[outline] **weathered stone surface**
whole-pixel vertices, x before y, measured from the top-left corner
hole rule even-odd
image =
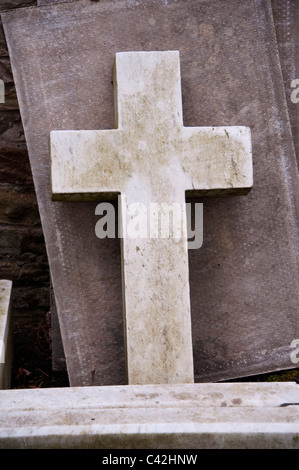
[[[167,6],[163,1],[150,1],[141,6],[136,2],[108,2],[92,3],[85,1],[26,10],[5,14],[4,19],[32,164],[50,261],[57,304],[72,385],[122,383],[124,379],[120,253],[118,240],[97,240],[94,234],[96,202],[72,203],[50,202],[49,189],[48,137],[52,129],[108,129],[114,126],[111,63],[116,52],[128,50],[181,50],[184,121],[185,126],[244,125],[252,129],[255,187],[247,198],[233,198],[227,201],[204,199],[204,244],[201,249],[189,253],[191,304],[195,374],[195,380],[216,380],[293,367],[290,357],[290,343],[299,336],[297,317],[298,305],[297,172],[275,40],[270,2],[241,2],[208,2],[188,1],[169,2]],[[62,69],[61,50],[64,58]]]
[[[191,330],[187,238],[187,220],[185,192],[195,195],[212,195],[243,194],[250,191],[253,183],[250,128],[242,127],[183,127],[179,51],[125,52],[116,54],[114,77],[115,89],[116,129],[100,131],[52,131],[50,136],[51,154],[51,188],[53,200],[92,200],[112,194],[121,194],[120,213],[122,224],[122,253],[123,295],[127,373],[129,384],[164,383],[193,383],[193,356]],[[169,207],[174,208],[176,213],[172,229],[169,218],[167,229],[168,236],[164,234],[165,228],[159,225],[163,205],[169,217]],[[141,208],[146,217],[138,222],[139,227],[133,234],[129,233],[129,225]],[[155,232],[152,226],[150,218],[152,204],[158,205]],[[130,205],[136,208],[130,214]]]
[[[111,387],[83,387],[59,389],[45,389],[0,391],[0,448],[45,448],[148,449],[252,449],[299,448],[298,436],[299,428],[298,385],[293,383],[267,384],[207,384],[127,386]]]
[[[51,285],[50,291],[50,295],[51,307],[50,311],[51,321],[51,338],[52,358],[51,356],[52,362],[52,371],[66,371],[66,363],[64,350],[62,341],[61,334],[57,312],[54,293]]]
[[[47,5],[55,3],[61,3],[71,1],[69,0],[37,0],[37,5],[40,6]],[[78,1],[76,0],[71,0],[74,1]]]
[[[2,278],[5,277],[14,281],[13,311],[14,317],[17,321],[26,319],[30,321],[37,322],[42,318],[49,309],[50,300],[49,297],[49,272],[47,255],[45,251],[44,238],[40,227],[27,225],[34,219],[38,220],[38,212],[33,211],[33,206],[30,205],[31,197],[23,204],[17,198],[13,198],[12,202],[9,196],[9,205],[0,206],[0,215],[1,219],[9,219],[5,222],[1,223],[0,238],[0,273]],[[13,191],[7,191],[4,196],[8,194],[13,195]],[[0,201],[2,193],[4,192],[0,191]],[[3,197],[3,199],[7,201],[7,198]]]
[[[287,102],[296,152],[298,164],[299,164],[299,102],[294,102],[292,95],[295,91],[299,89],[299,2],[296,0],[272,0],[272,6],[277,39],[282,71],[283,75]],[[292,87],[292,82],[297,79],[297,87]],[[299,97],[299,90],[295,95]]]
[[[0,389],[8,389],[10,386],[11,376],[12,354],[12,315],[11,310],[12,286],[12,282],[8,280],[0,280]]]

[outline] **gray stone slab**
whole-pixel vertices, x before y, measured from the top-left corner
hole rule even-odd
[[[295,147],[297,158],[299,164],[299,75],[299,2],[296,0],[272,0],[272,6],[280,58],[286,94],[287,103],[289,112]],[[298,80],[296,87],[292,86],[293,80]],[[296,88],[298,91],[294,92]]]
[[[10,388],[11,378],[11,372],[13,352],[12,341],[12,313],[11,308],[12,300],[12,281],[8,280],[0,280],[0,389],[6,389]]]
[[[191,327],[188,259],[186,194],[190,191],[197,197],[211,193],[216,196],[248,193],[253,186],[253,172],[250,128],[232,126],[220,127],[183,127],[179,51],[118,52],[115,57],[114,89],[117,128],[109,130],[52,131],[50,135],[51,175],[51,188],[52,200],[83,201],[96,199],[119,194],[119,217],[122,222],[122,258],[123,300],[127,373],[129,384],[177,383],[189,383],[194,381],[193,353]],[[196,232],[203,231],[200,225]],[[170,211],[173,219],[170,224]]]
[[[195,381],[213,381],[295,367],[291,359],[291,342],[299,336],[297,316],[299,302],[298,267],[298,174],[278,55],[270,2],[241,2],[235,0],[210,2],[190,0],[183,1],[109,2],[92,3],[84,0],[72,4],[64,3],[3,14],[3,18],[26,136],[49,258],[59,318],[71,385],[120,384],[125,381],[121,287],[120,253],[118,239],[98,240],[94,231],[96,202],[50,202],[49,134],[52,129],[108,129],[114,126],[112,74],[111,66],[115,52],[134,50],[180,50],[181,61],[184,126],[222,126],[242,125],[250,127],[252,132],[255,187],[249,196],[220,200],[204,198],[204,241],[202,249],[189,251],[191,306]]]
[[[74,1],[78,1],[76,0],[37,0],[37,4],[38,6],[42,6],[51,4],[56,3],[64,3]]]
[[[51,341],[52,363],[52,370],[57,371],[66,371],[66,363],[63,345],[57,311],[53,289],[52,284],[50,287],[50,300],[51,306],[50,310],[51,320]]]
[[[193,449],[193,455],[198,460],[196,449],[279,449],[299,449],[298,439],[299,427],[298,387],[295,383],[231,384],[213,384],[163,385],[65,388],[59,389],[45,389],[0,391],[0,449],[17,448],[54,448],[139,449]],[[150,452],[148,463],[153,464]],[[105,462],[100,453],[100,464]]]

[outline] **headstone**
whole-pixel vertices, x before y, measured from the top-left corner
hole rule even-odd
[[[240,1],[235,0],[210,2],[193,0],[134,2],[93,2],[82,0],[72,3],[61,3],[2,14],[32,167],[46,243],[69,376],[71,385],[125,384],[121,283],[120,245],[118,239],[100,239],[95,236],[96,202],[51,202],[50,197],[49,138],[51,130],[76,130],[110,129],[114,127],[112,74],[111,65],[116,51],[179,50],[181,59],[184,126],[248,126],[252,132],[255,187],[248,196],[227,199],[204,198],[204,231],[202,248],[189,251],[189,272],[195,381],[214,381],[294,367],[291,358],[291,342],[299,336],[297,314],[299,301],[298,276],[298,174],[281,73],[270,2]]]
[[[183,127],[179,54],[176,50],[165,52],[128,52],[116,54],[115,65],[116,129],[100,131],[51,131],[51,187],[53,200],[86,200],[104,197],[110,194],[121,194],[120,208],[122,247],[123,296],[128,384],[173,383],[193,383],[193,358],[191,328],[187,239],[187,221],[185,193],[191,192],[195,195],[243,194],[251,189],[253,183],[250,129],[243,127],[211,128]],[[165,210],[172,207],[172,224],[169,216],[167,234],[161,220],[151,214],[152,205]],[[129,223],[133,220],[139,227],[128,232]],[[127,217],[132,207],[133,213]]]
[[[288,107],[298,165],[299,163],[299,2],[296,0],[272,0],[272,6],[281,64]]]
[[[12,355],[12,316],[11,309],[12,287],[12,281],[8,280],[0,280],[0,389],[7,389],[10,387],[11,377]]]

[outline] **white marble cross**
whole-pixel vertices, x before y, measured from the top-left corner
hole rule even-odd
[[[116,116],[116,130],[51,131],[51,175],[53,200],[87,200],[121,194],[121,222],[125,238],[122,238],[123,288],[125,336],[128,380],[128,384],[165,383],[186,383],[194,381],[190,309],[185,195],[207,195],[246,194],[253,185],[250,129],[243,127],[184,127],[183,123],[179,55],[177,51],[161,52],[124,52],[116,54],[114,83]],[[175,203],[181,210],[181,232],[167,238],[151,237],[149,230],[147,237],[129,237],[126,232],[128,209],[134,202],[146,208],[150,220],[150,205],[154,203],[162,205]]]

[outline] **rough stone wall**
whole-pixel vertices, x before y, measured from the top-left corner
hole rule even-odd
[[[49,286],[49,269],[40,219],[23,129],[10,65],[9,57],[3,33],[2,25],[0,25],[0,78],[5,82],[5,103],[0,105],[0,278],[13,280],[13,311],[15,324],[22,322],[38,323],[48,312],[50,303]],[[36,0],[0,0],[0,11],[27,6],[36,5]]]

